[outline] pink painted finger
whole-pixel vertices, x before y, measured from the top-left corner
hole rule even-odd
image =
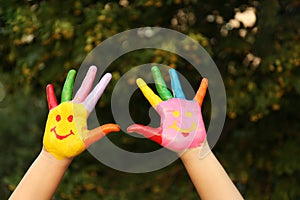
[[[55,107],[57,106],[57,100],[55,95],[54,88],[52,84],[48,84],[46,88],[46,92],[48,105],[49,110],[50,110]]]
[[[95,66],[91,66],[88,71],[80,87],[76,93],[75,98],[74,96],[73,102],[78,103],[80,103],[84,101],[91,89],[95,78],[95,76],[97,72],[97,67]]]
[[[144,136],[147,138],[151,139],[151,140],[156,142],[161,145],[162,143],[162,136],[161,134],[162,130],[159,126],[159,128],[155,128],[138,124],[133,124],[127,128],[127,132],[135,132]]]
[[[96,104],[104,91],[106,87],[110,81],[112,77],[112,76],[109,72],[102,77],[102,78],[92,91],[87,97],[84,101],[83,103],[85,107],[89,113],[93,110]]]

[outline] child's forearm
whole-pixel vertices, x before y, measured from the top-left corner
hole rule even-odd
[[[34,199],[45,200],[51,199],[61,180],[66,170],[71,163],[72,159],[58,160],[46,151],[42,150],[41,152],[34,162],[30,167],[17,187],[9,199],[10,200],[15,200],[19,199],[26,200],[30,200]]]
[[[222,166],[211,151],[204,159],[199,159],[199,154],[200,148],[189,149],[181,156],[181,158],[192,181],[202,200],[210,199],[209,200],[220,199],[227,200],[225,199],[232,200],[238,200],[243,198],[227,174]]]

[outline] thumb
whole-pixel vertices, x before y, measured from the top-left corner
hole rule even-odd
[[[162,143],[162,139],[161,134],[162,130],[159,126],[159,128],[155,128],[138,124],[133,124],[127,128],[127,132],[135,132],[144,136],[156,142],[161,145]]]
[[[89,131],[89,132],[86,139],[85,139],[84,143],[86,147],[87,148],[95,142],[99,140],[107,134],[109,134],[111,132],[118,132],[120,131],[120,127],[116,124],[105,124],[103,125],[98,127]]]

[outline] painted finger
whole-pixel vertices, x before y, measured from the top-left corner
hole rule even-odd
[[[58,105],[57,102],[57,100],[55,95],[54,88],[52,84],[48,84],[46,88],[46,92],[48,105],[49,110],[50,110]]]
[[[97,67],[95,66],[91,66],[88,71],[80,87],[76,93],[76,94],[73,100],[75,103],[79,103],[83,102],[85,98],[86,98],[92,87],[95,77],[95,76],[97,72]]]
[[[99,140],[106,135],[112,132],[118,132],[120,131],[120,127],[118,125],[114,124],[106,124],[89,131],[88,136],[85,140],[84,143],[86,147],[87,148],[94,143]]]
[[[69,71],[66,79],[64,84],[61,96],[61,102],[63,102],[70,101],[72,98],[73,89],[75,77],[76,75],[76,71],[73,69]]]
[[[136,81],[136,82],[138,86],[142,92],[143,94],[152,106],[153,107],[155,108],[161,101],[162,103],[162,99],[151,90],[152,89],[148,87],[148,86],[143,79],[139,78]]]
[[[177,98],[185,99],[185,96],[182,90],[181,84],[179,80],[178,75],[175,69],[170,69],[169,72],[171,79],[171,85],[173,92],[174,97]]]
[[[173,98],[173,96],[169,90],[168,89],[165,82],[162,77],[161,73],[158,67],[157,66],[153,66],[151,69],[152,74],[154,78],[156,88],[158,93],[162,100],[167,100]]]
[[[88,111],[90,113],[94,108],[99,99],[103,93],[106,87],[110,81],[112,77],[112,76],[109,72],[102,77],[102,78],[92,91],[87,97],[84,101],[83,103],[85,107]]]
[[[208,87],[208,80],[207,78],[203,78],[200,85],[198,90],[194,98],[195,101],[199,103],[198,104],[200,105],[201,108],[206,92]]]
[[[148,126],[146,126],[138,124],[133,124],[127,128],[127,132],[132,133],[130,132],[135,132],[144,136],[158,143],[158,144],[162,144],[162,138],[161,134],[162,130],[159,126],[159,128],[155,128]]]

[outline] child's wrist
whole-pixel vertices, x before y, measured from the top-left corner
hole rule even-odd
[[[189,159],[194,157],[198,157],[201,150],[201,147],[194,147],[196,148],[191,148],[187,149],[184,151],[178,154],[181,159],[182,160]]]
[[[67,158],[60,160],[59,160],[56,158],[50,153],[43,148],[42,148],[41,152],[39,156],[41,156],[43,160],[44,160],[52,164],[53,164],[63,167],[68,167],[71,163],[73,159],[74,158]]]
[[[181,159],[181,160],[192,159],[202,159],[206,157],[207,155],[211,153],[211,150],[206,140],[202,145],[194,148],[190,148],[185,150],[185,151],[178,153],[178,154]]]

